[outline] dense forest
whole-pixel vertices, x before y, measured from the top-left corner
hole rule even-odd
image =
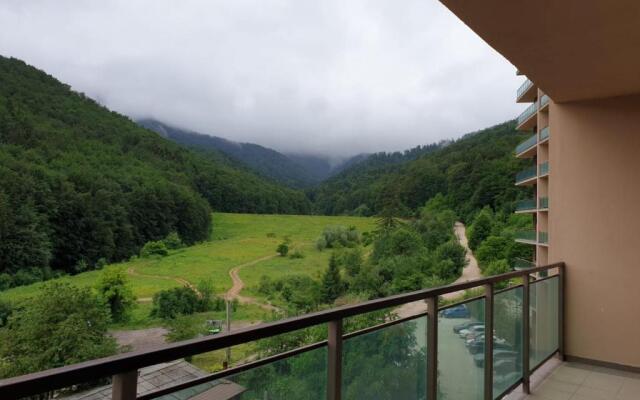
[[[211,228],[211,210],[256,213],[308,213],[311,205],[304,194],[266,181],[260,177],[221,161],[219,155],[189,151],[141,127],[122,115],[112,112],[41,71],[15,59],[0,57],[0,280],[3,285],[18,285],[45,278],[54,270],[78,272],[106,262],[122,260],[136,254],[146,242],[161,239],[175,231],[187,245],[208,239]]]
[[[350,169],[346,170],[323,183],[312,193],[317,212],[327,214],[377,215],[392,207],[397,215],[409,215],[438,193],[442,193],[447,200],[447,204],[464,220],[470,220],[482,207],[489,206],[495,210],[509,211],[518,197],[527,195],[513,185],[515,173],[524,168],[523,162],[513,157],[513,148],[527,136],[517,131],[514,122],[507,122],[493,127],[469,134],[454,142],[422,147],[416,156],[410,153],[402,157],[384,153],[372,156]]]

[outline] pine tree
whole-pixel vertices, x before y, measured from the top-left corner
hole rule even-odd
[[[344,292],[344,286],[340,274],[337,258],[334,252],[332,254],[329,263],[329,265],[322,278],[321,294],[323,303],[331,304]]]

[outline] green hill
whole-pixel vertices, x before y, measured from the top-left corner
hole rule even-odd
[[[384,153],[373,156],[321,184],[314,192],[315,207],[320,212],[331,214],[375,215],[382,213],[385,208],[393,208],[395,214],[408,214],[439,193],[444,194],[449,206],[464,219],[485,206],[508,211],[518,196],[525,196],[526,192],[514,186],[514,175],[527,164],[513,157],[514,147],[528,136],[515,130],[515,123],[511,121],[469,134],[453,142],[423,148],[423,152],[416,157],[392,157]]]
[[[188,244],[207,239],[211,228],[211,211],[259,213],[308,213],[311,207],[303,193],[270,183],[251,173],[223,162],[218,154],[191,152],[139,126],[126,117],[109,110],[45,73],[18,60],[0,57],[0,285],[7,281],[7,272],[17,284],[49,273],[48,268],[73,272],[93,267],[103,257],[107,262],[125,259],[136,253],[145,242],[162,238],[174,230]]]

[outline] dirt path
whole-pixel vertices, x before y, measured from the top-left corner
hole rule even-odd
[[[464,224],[460,222],[456,222],[454,226],[454,232],[461,246],[465,248],[466,253],[465,257],[468,264],[463,269],[461,276],[453,283],[459,283],[477,279],[482,277],[477,261],[471,250],[468,246],[468,240],[466,234],[466,228]],[[400,318],[408,317],[414,315],[422,313],[427,311],[427,307],[425,301],[418,301],[416,302],[408,303],[396,309],[396,312]],[[444,299],[453,300],[465,294],[464,291],[459,291],[446,294],[442,296]]]
[[[251,266],[278,256],[274,254],[257,259],[237,266],[228,271],[233,283],[232,287],[226,292],[225,297],[227,300],[238,299],[239,302],[245,304],[255,304],[268,311],[279,311],[279,308],[267,303],[260,302],[254,298],[240,295],[240,293],[244,287],[244,283],[239,276],[240,269]]]
[[[197,287],[190,282],[185,279],[178,277],[174,277],[158,275],[144,274],[137,272],[132,266],[127,269],[128,274],[133,276],[153,278],[160,279],[168,280],[172,280],[178,283],[183,286],[186,286],[192,289],[197,295],[201,297],[201,293],[198,291]],[[147,302],[151,302],[153,298],[138,298],[136,301],[142,303]]]

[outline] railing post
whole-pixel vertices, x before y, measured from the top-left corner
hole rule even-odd
[[[437,400],[438,384],[437,380],[438,376],[438,296],[435,297],[431,297],[426,299],[428,309],[427,319],[428,317],[427,332],[427,340],[426,344],[427,350],[427,369],[426,385],[427,391],[426,396],[427,400]]]
[[[564,318],[565,298],[564,294],[565,282],[565,266],[563,262],[558,269],[558,336],[558,351],[559,357],[562,361],[566,361],[565,352],[565,340]]]
[[[342,368],[342,344],[343,326],[342,319],[339,319],[328,322],[328,370],[327,393],[327,400],[341,400]]]
[[[493,400],[493,343],[494,319],[493,315],[494,307],[494,302],[493,283],[484,284],[485,298],[485,329],[484,370],[484,400]]]
[[[136,400],[137,394],[137,381],[138,373],[137,369],[132,371],[124,372],[113,376],[112,383],[112,400]]]
[[[523,309],[522,320],[522,341],[523,339],[522,348],[522,365],[523,387],[523,392],[530,395],[530,367],[529,363],[530,355],[530,274],[523,275],[523,300],[522,305]]]

